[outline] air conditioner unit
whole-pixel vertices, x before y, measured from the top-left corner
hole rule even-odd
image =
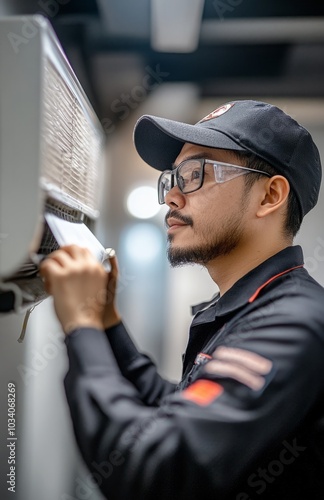
[[[46,297],[42,281],[38,274],[38,260],[59,247],[60,243],[49,226],[49,220],[68,221],[73,228],[92,230],[99,213],[99,189],[103,162],[104,134],[99,121],[90,103],[72,69],[49,22],[41,16],[0,18],[0,312],[16,311],[30,307]],[[98,248],[102,248],[98,241]]]

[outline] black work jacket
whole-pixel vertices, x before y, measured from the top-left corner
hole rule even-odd
[[[66,339],[70,367],[65,379],[65,388],[77,442],[82,455],[89,469],[89,482],[97,483],[107,499],[126,500],[193,499],[270,500],[324,499],[324,290],[304,269],[301,247],[287,247],[251,271],[238,281],[220,298],[216,298],[197,312],[192,323],[183,366],[183,378],[178,386],[162,379],[151,360],[137,350],[122,323],[106,331],[84,328],[74,331]]]

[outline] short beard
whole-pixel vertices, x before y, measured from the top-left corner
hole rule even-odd
[[[186,248],[172,248],[171,243],[174,235],[169,236],[168,240],[170,244],[167,253],[168,259],[172,267],[180,267],[189,264],[196,264],[205,265],[209,262],[221,256],[229,255],[239,244],[242,238],[243,232],[243,226],[242,221],[243,215],[243,211],[240,213],[232,216],[232,217],[225,221],[218,235],[213,237],[211,231],[209,233],[208,227],[204,230],[208,236],[205,243],[200,244],[199,246]]]

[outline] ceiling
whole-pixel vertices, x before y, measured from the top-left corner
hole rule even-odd
[[[108,127],[117,125],[161,82],[190,82],[195,84],[201,97],[235,96],[260,98],[267,96],[324,98],[324,3],[316,1],[292,0],[274,0],[261,2],[257,0],[154,0],[37,0],[2,0],[3,8],[18,14],[42,13],[50,19],[70,61],[100,118]]]

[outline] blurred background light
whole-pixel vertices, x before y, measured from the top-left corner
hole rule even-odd
[[[154,217],[159,211],[161,207],[158,203],[157,194],[157,189],[149,186],[141,186],[136,188],[130,192],[127,198],[127,208],[129,213],[133,216],[137,218],[146,219]]]
[[[157,258],[160,258],[161,252],[163,248],[163,240],[161,232],[158,227],[150,223],[138,223],[135,225],[127,228],[124,233],[124,240],[123,242],[127,258],[136,263],[143,263],[147,266],[151,262]]]

